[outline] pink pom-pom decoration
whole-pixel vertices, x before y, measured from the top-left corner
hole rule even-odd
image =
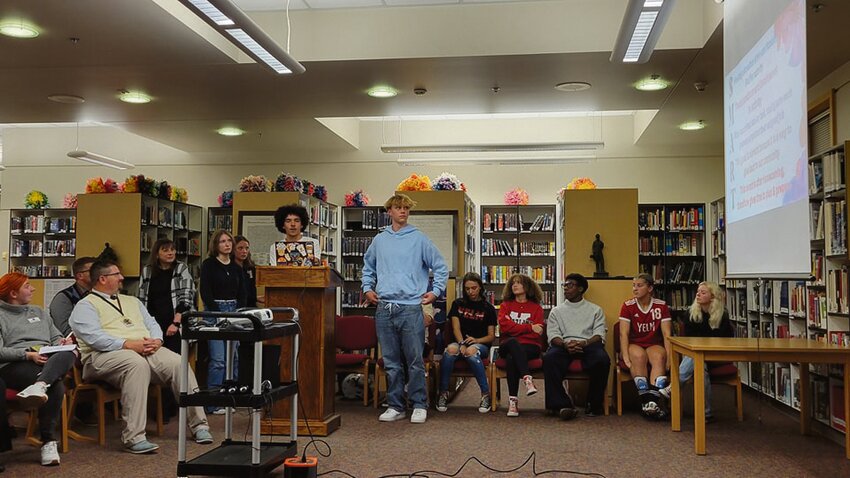
[[[67,193],[63,199],[63,208],[70,209],[77,209],[77,194]]]
[[[529,201],[529,195],[524,189],[520,188],[515,188],[505,193],[504,198],[504,203],[507,205],[527,205]]]

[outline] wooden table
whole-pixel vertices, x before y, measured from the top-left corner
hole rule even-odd
[[[800,428],[803,435],[810,433],[810,411],[811,403],[809,383],[809,363],[843,364],[844,406],[845,417],[850,417],[850,348],[804,339],[708,338],[698,337],[672,337],[670,341],[672,348],[673,361],[671,368],[672,399],[671,404],[671,426],[673,431],[681,431],[681,388],[679,380],[679,364],[683,355],[691,357],[694,361],[694,399],[695,453],[699,455],[706,455],[704,377],[703,371],[705,361],[737,362],[771,362],[800,363]],[[845,435],[845,454],[850,460],[850,429]]]

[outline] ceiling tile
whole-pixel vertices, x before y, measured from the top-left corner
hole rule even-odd
[[[286,10],[286,0],[231,0],[244,11],[265,11]],[[300,10],[307,9],[308,7],[303,0],[290,0],[289,10]]]

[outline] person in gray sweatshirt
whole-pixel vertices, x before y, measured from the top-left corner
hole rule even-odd
[[[45,355],[39,352],[44,346],[73,344],[72,339],[63,337],[44,310],[30,303],[35,289],[24,274],[13,272],[0,277],[0,377],[10,389],[21,390],[17,397],[24,409],[38,409],[40,438],[43,443],[41,450],[41,464],[47,466],[56,465],[60,462],[55,434],[55,430],[60,418],[61,407],[65,391],[63,379],[73,366],[76,356],[75,351],[64,351]]]
[[[581,360],[582,370],[589,375],[588,402],[585,411],[586,416],[597,416],[603,413],[604,394],[610,368],[610,359],[604,347],[604,340],[606,333],[606,322],[604,313],[598,305],[583,299],[588,287],[588,281],[581,274],[573,273],[566,276],[563,286],[566,301],[552,310],[547,322],[547,335],[550,347],[543,358],[543,365],[545,381],[545,407],[566,421],[576,417],[577,411],[564,379],[573,360]]]

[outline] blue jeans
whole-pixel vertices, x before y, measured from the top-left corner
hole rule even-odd
[[[219,389],[224,382],[226,370],[226,342],[222,340],[210,340],[208,344],[209,358],[207,384],[208,389]],[[238,308],[236,300],[215,300],[216,304],[220,312],[230,312],[234,311]],[[236,351],[239,342],[233,342],[233,351],[234,357],[232,365],[232,379],[236,381],[238,374],[238,355]],[[216,407],[205,407],[208,413],[213,411]]]
[[[693,377],[695,364],[693,358],[685,356],[683,357],[679,367],[680,383],[685,383]],[[704,385],[705,407],[705,416],[707,417],[712,416],[711,405],[711,386],[707,363],[705,363],[704,370]]]
[[[407,396],[413,408],[427,409],[427,400],[423,354],[425,335],[424,318],[421,305],[405,305],[380,301],[377,307],[375,318],[378,339],[382,351],[387,380],[387,399],[389,407],[401,412],[406,410],[404,399],[404,372],[402,368],[402,358],[408,365],[408,373]]]
[[[487,345],[481,344],[474,344],[478,351],[477,355],[469,356],[463,356],[474,376],[483,394],[489,393],[489,385],[487,381],[486,372],[482,360],[488,356],[489,349]],[[440,392],[444,392],[448,390],[448,386],[454,367],[455,361],[462,356],[459,350],[459,344],[451,343],[443,352],[440,364]],[[448,353],[448,349],[453,346],[458,346],[458,352],[455,356]]]

